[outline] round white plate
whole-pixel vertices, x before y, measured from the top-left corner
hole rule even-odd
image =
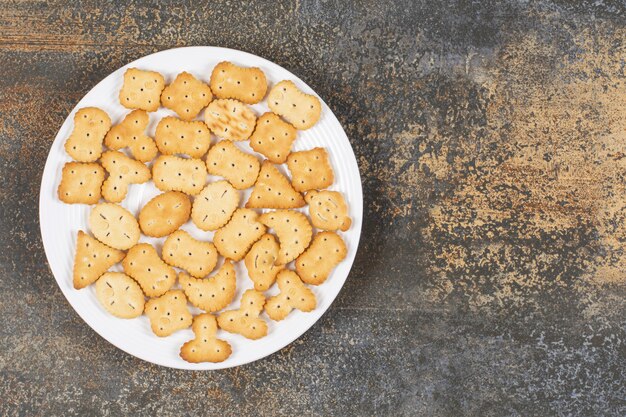
[[[308,314],[294,310],[284,321],[274,322],[263,313],[261,317],[268,321],[269,331],[267,337],[254,341],[219,330],[218,337],[226,340],[233,346],[233,353],[226,361],[216,364],[209,363],[193,364],[182,360],[179,355],[180,345],[194,337],[191,329],[179,331],[168,337],[160,338],[154,335],[145,316],[129,320],[118,319],[107,313],[96,299],[93,285],[82,290],[74,289],[72,283],[73,261],[77,231],[82,230],[88,231],[87,218],[92,206],[63,204],[56,195],[63,165],[72,159],[64,152],[63,146],[73,127],[73,116],[78,109],[89,106],[99,107],[109,114],[114,124],[119,123],[129,111],[118,103],[118,93],[122,84],[123,74],[128,67],[157,71],[164,75],[169,84],[179,72],[186,71],[207,83],[214,65],[225,59],[239,65],[260,67],[264,72],[271,86],[283,79],[293,80],[305,93],[316,94],[313,90],[293,74],[278,65],[249,53],[217,47],[189,47],[162,51],[139,59],[115,71],[94,87],[74,108],[61,127],[50,150],[44,170],[40,192],[40,223],[43,242],[49,264],[60,288],[71,305],[87,324],[109,342],[128,353],[149,362],[174,368],[200,370],[226,368],[245,364],[272,354],[292,342],[312,326],[330,306],[345,282],[356,254],[359,241],[362,221],[362,188],[356,159],[347,137],[336,117],[323,101],[321,120],[309,130],[299,132],[292,150],[304,150],[324,146],[329,152],[335,175],[335,184],[330,188],[343,193],[349,205],[353,222],[349,231],[341,234],[348,248],[347,258],[338,265],[325,283],[312,288],[317,298],[317,308]],[[150,180],[149,184],[131,185],[129,194],[121,204],[137,216],[141,207],[159,192]],[[238,308],[241,294],[252,285],[242,261],[236,263],[237,279],[237,294],[232,304],[227,309]],[[162,108],[150,115],[149,135],[153,135],[158,121],[166,115],[174,115],[172,111]],[[189,222],[182,227],[197,238],[212,240],[212,233],[203,232]],[[140,241],[154,244],[159,251],[164,240],[142,237]],[[269,109],[264,101],[252,107],[258,116]],[[253,153],[247,142],[236,142],[240,148]],[[265,295],[277,294],[277,289],[275,284]],[[246,201],[250,191],[242,192],[242,205]],[[119,265],[112,269],[122,270]],[[288,171],[282,166],[283,174]],[[215,179],[209,175],[208,181]]]

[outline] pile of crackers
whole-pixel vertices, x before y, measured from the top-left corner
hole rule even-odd
[[[267,319],[281,321],[295,309],[308,313],[316,307],[316,297],[307,285],[321,285],[348,253],[339,231],[348,231],[351,221],[343,194],[328,190],[335,178],[326,148],[295,152],[290,151],[299,131],[310,128],[320,119],[322,107],[318,97],[301,92],[291,80],[280,81],[269,90],[263,70],[221,61],[213,70],[208,84],[183,71],[168,86],[160,73],[130,67],[125,73],[118,100],[131,111],[115,126],[105,111],[95,107],[82,108],[75,113],[73,130],[65,143],[65,151],[75,160],[64,165],[57,197],[65,203],[93,205],[88,221],[91,234],[78,232],[72,284],[78,290],[95,283],[96,296],[103,308],[116,317],[130,319],[146,314],[154,334],[162,338],[191,326],[196,337],[181,346],[180,357],[189,362],[222,362],[233,352],[230,343],[217,337],[219,329],[255,340],[268,335]],[[118,204],[126,198],[130,187],[150,181],[162,192],[143,206],[137,216]],[[239,308],[223,311],[235,301],[237,281],[233,263],[243,261],[255,288],[244,292],[238,302]],[[160,118],[153,138],[146,133],[151,113],[163,106],[177,115]],[[180,227],[190,220],[202,231],[214,232],[213,241],[196,239]],[[153,245],[139,242],[141,235],[165,239],[160,252]],[[265,100],[271,111],[259,116],[248,106]],[[235,143],[248,140],[250,147],[264,158],[242,151]],[[279,293],[269,298],[263,293],[277,284]],[[286,162],[291,178],[284,175],[276,166]],[[251,195],[244,204],[240,191],[252,187]],[[124,273],[108,271],[121,262]],[[193,317],[190,305],[205,312]],[[209,183],[208,174],[223,178]],[[297,209],[308,206],[308,217]],[[225,260],[214,274],[221,256]]]

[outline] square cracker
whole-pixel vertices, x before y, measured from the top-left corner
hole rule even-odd
[[[165,82],[164,78],[160,73],[152,71],[145,71],[134,68],[128,68],[124,74],[124,82],[119,94],[120,103],[125,107],[131,109],[141,109],[151,112],[155,111],[159,108],[161,93],[165,86]]]
[[[64,202],[70,204],[95,204],[99,201],[101,194],[101,189],[105,174],[104,170],[98,163],[89,163],[69,162],[64,165],[62,172],[62,177],[57,191],[59,199]]]
[[[164,89],[161,95],[161,101],[164,107],[168,108],[176,112],[181,119],[187,121],[191,121],[198,115],[200,111],[210,103],[213,98],[212,92],[209,86],[196,78],[192,74],[185,72],[178,74],[174,81]]]
[[[281,164],[285,162],[291,150],[292,143],[296,140],[297,130],[291,125],[287,123],[274,113],[268,112],[258,118],[254,132],[250,138],[250,146],[257,152],[261,153],[270,161],[277,164]]]
[[[334,173],[329,158],[328,152],[323,148],[316,148],[306,151],[295,152],[289,155],[287,162],[292,178],[292,185],[297,191],[302,192],[317,189],[323,189],[328,187],[334,183]]]

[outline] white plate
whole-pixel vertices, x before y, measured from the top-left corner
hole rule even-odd
[[[348,247],[348,256],[334,271],[324,284],[312,288],[317,298],[317,308],[309,313],[294,311],[282,322],[274,322],[262,314],[269,324],[268,336],[254,341],[219,330],[218,336],[232,344],[233,354],[225,361],[218,364],[205,363],[195,364],[186,362],[179,357],[180,345],[194,337],[190,329],[179,331],[168,337],[159,338],[151,332],[146,316],[130,320],[118,319],[107,313],[98,303],[93,286],[77,291],[72,286],[72,272],[77,230],[88,230],[87,220],[91,207],[86,205],[68,205],[61,202],[56,195],[64,163],[71,160],[62,147],[73,127],[73,116],[78,109],[88,106],[96,106],[106,111],[114,123],[119,123],[128,111],[117,102],[124,71],[129,67],[158,71],[164,75],[167,82],[171,82],[179,72],[186,70],[207,83],[214,65],[226,59],[242,66],[256,66],[263,70],[271,86],[281,80],[290,79],[305,92],[315,94],[304,82],[282,67],[249,53],[216,47],[188,47],[163,51],[141,58],[115,71],[98,84],[77,104],[60,129],[51,148],[44,170],[40,192],[40,223],[43,242],[49,264],[60,288],[71,305],[87,324],[108,341],[131,355],[156,364],[175,368],[198,370],[227,368],[245,364],[272,354],[292,342],[312,326],[329,307],[338,294],[348,275],[358,247],[362,220],[362,188],[356,159],[347,137],[336,117],[322,100],[322,118],[313,128],[299,133],[292,149],[304,150],[319,146],[329,151],[336,179],[331,189],[343,192],[348,203],[353,221],[350,230],[342,235]],[[151,183],[132,186],[122,205],[137,215],[141,207],[160,192]],[[236,264],[237,278],[237,295],[229,308],[238,308],[241,293],[252,286],[242,261]],[[148,131],[152,136],[159,118],[174,113],[163,108],[151,114]],[[202,232],[189,221],[183,228],[198,238],[211,239],[212,233]],[[141,241],[154,244],[159,251],[164,240],[142,237]],[[268,110],[265,102],[252,106],[258,115]],[[246,142],[238,142],[239,147],[253,153]],[[277,292],[276,285],[265,294],[271,295]],[[248,191],[242,194],[242,205],[247,199]]]

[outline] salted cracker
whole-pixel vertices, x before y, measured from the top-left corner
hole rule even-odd
[[[218,143],[210,149],[207,155],[206,164],[208,171],[211,175],[215,175],[223,177],[231,183],[235,188],[240,190],[248,188],[253,185],[257,178],[260,168],[260,164],[256,157],[242,151],[231,141],[226,140]]]
[[[156,297],[162,295],[172,287],[176,280],[176,272],[173,268],[162,261],[154,247],[147,243],[139,243],[130,249],[122,263],[125,273],[135,279],[148,297]]]
[[[306,286],[295,272],[290,270],[282,270],[277,277],[278,286],[280,290],[279,294],[268,299],[265,306],[265,311],[272,320],[279,321],[284,319],[293,309],[297,309],[303,312],[309,312],[316,308],[316,298],[314,293]]]
[[[133,157],[139,161],[144,162],[149,162],[157,155],[157,148],[152,138],[144,133],[149,123],[149,118],[148,113],[143,110],[134,110],[125,117],[122,122],[112,127],[105,137],[104,142],[107,147],[113,150],[119,150],[123,148],[128,148]]]
[[[77,111],[74,117],[74,127],[64,146],[67,153],[75,160],[81,162],[93,162],[97,160],[102,153],[102,146],[105,135],[111,127],[111,120],[107,113],[100,109],[95,107],[86,107]]]
[[[203,189],[206,182],[207,171],[204,162],[199,159],[185,159],[170,155],[161,155],[155,161],[152,168],[153,181],[156,187],[163,191],[179,191],[191,195],[196,195]]]
[[[210,103],[213,97],[210,87],[206,84],[196,78],[192,74],[185,72],[180,72],[173,82],[164,89],[161,95],[161,102],[163,106],[172,110],[177,113],[180,118],[186,121],[192,120],[198,115],[200,111]]]
[[[183,230],[177,230],[166,239],[163,245],[162,252],[164,261],[173,266],[183,269],[195,277],[201,278],[207,275],[215,268],[218,258],[217,250],[213,243],[195,239],[187,232]]]
[[[312,190],[306,194],[305,199],[309,206],[309,212],[313,226],[320,230],[335,231],[337,230],[346,231],[351,227],[351,219],[348,214],[348,207],[342,194],[338,192],[325,190],[321,191]]]
[[[128,68],[124,74],[123,85],[119,93],[119,99],[121,104],[125,107],[131,109],[141,109],[150,112],[156,111],[159,107],[160,103],[160,95],[165,86],[165,81],[163,76],[157,72],[140,70],[136,68]]]
[[[239,334],[249,339],[255,340],[267,335],[268,327],[266,322],[259,316],[263,310],[266,299],[264,295],[260,292],[255,290],[246,290],[242,296],[239,309],[226,311],[219,315],[218,320],[219,327],[228,332]]]
[[[192,328],[195,338],[183,344],[180,350],[180,356],[186,361],[192,363],[210,362],[215,363],[222,362],[228,358],[232,353],[232,349],[229,343],[216,337],[218,328],[216,318],[212,315],[208,313],[198,315],[194,318]]]
[[[211,277],[201,279],[195,278],[183,272],[179,273],[179,281],[182,288],[192,305],[208,312],[212,312],[220,310],[229,305],[234,297],[236,290],[236,277],[235,270],[230,260],[226,259],[224,263],[217,273]]]
[[[334,173],[326,149],[318,147],[307,151],[292,152],[287,159],[287,163],[292,179],[292,185],[297,191],[302,192],[317,189],[317,190],[326,188],[333,184],[334,180]]]
[[[111,267],[123,259],[125,255],[122,251],[114,249],[102,243],[82,231],[78,231],[74,262],[73,273],[73,286],[77,289],[82,289],[93,283]]]
[[[226,225],[215,232],[214,237],[214,243],[221,255],[232,260],[237,261],[242,260],[250,248],[266,231],[266,227],[258,221],[259,217],[258,213],[250,209],[237,209],[230,220]]]
[[[275,283],[276,276],[285,266],[276,264],[278,257],[280,246],[273,235],[269,234],[265,234],[254,244],[246,255],[245,260],[245,264],[250,278],[254,283],[255,289],[259,291],[266,291]]]
[[[347,248],[344,242],[340,236],[333,232],[322,232],[315,235],[313,241],[307,250],[301,255],[297,259],[295,263],[297,273],[305,283],[313,285],[318,285],[324,282],[328,277],[332,271],[347,255]]]
[[[101,196],[101,189],[105,176],[105,170],[97,163],[91,163],[69,162],[63,166],[62,172],[61,181],[57,190],[57,194],[60,200],[69,204],[96,204],[99,200]]]
[[[211,88],[214,92],[216,97],[221,99],[232,98],[248,104],[254,104],[260,102],[264,97],[267,91],[267,81],[265,75],[262,70],[256,67],[241,67],[227,61],[222,61],[214,69],[211,75],[210,84]]]
[[[141,210],[138,217],[141,230],[146,236],[157,237],[163,237],[169,235],[175,231],[189,219],[191,210],[191,202],[188,196],[182,192],[174,191],[169,191],[156,196],[147,203]]]
[[[273,163],[278,164],[284,163],[291,151],[291,147],[297,136],[296,129],[291,125],[282,120],[279,116],[268,111],[257,119],[255,130],[250,138],[250,145],[255,151],[260,153]]]
[[[165,155],[186,154],[193,158],[199,158],[205,155],[209,148],[211,143],[211,136],[208,128],[202,121],[186,121],[173,117],[166,117],[161,119],[156,129],[155,136],[156,143],[160,152]]]
[[[99,241],[113,248],[120,250],[126,250],[133,246],[138,242],[140,235],[139,226],[134,216],[126,209],[116,204],[110,203],[98,203],[91,211],[88,222],[90,230]]]
[[[128,319],[139,317],[143,314],[145,303],[144,295],[139,285],[131,278],[123,273],[113,272],[107,272],[100,277],[96,283],[96,297],[102,306],[111,314],[119,318]]]
[[[295,190],[288,179],[268,160],[264,161],[251,194],[246,204],[246,208],[270,208],[283,209],[304,207],[305,201],[301,194]]]
[[[223,139],[238,141],[248,140],[255,127],[256,121],[256,116],[252,110],[246,105],[237,100],[227,99],[218,99],[211,102],[205,111],[205,123],[215,135]]]
[[[149,318],[152,330],[157,336],[162,337],[168,336],[179,330],[190,327],[193,321],[193,317],[188,308],[186,298],[184,292],[180,290],[171,290],[157,298],[150,299],[145,305],[145,315]]]
[[[320,101],[316,96],[304,93],[291,81],[287,80],[283,80],[275,85],[270,91],[267,101],[270,108],[273,112],[281,116],[288,122],[298,129],[303,130],[310,128],[319,120],[321,113],[321,105]]]
[[[278,210],[265,213],[259,217],[259,221],[268,227],[273,229],[278,237],[280,244],[280,248],[276,262],[277,264],[282,265],[286,264],[297,258],[309,245],[312,235],[312,227],[307,218],[303,213],[291,210]]]
[[[238,191],[229,183],[225,180],[221,180],[207,185],[194,199],[191,215],[193,223],[199,228],[205,231],[210,231],[218,229],[228,222],[239,205],[240,196]]]
[[[118,151],[106,151],[101,158],[101,163],[104,168],[109,174],[103,183],[102,188],[102,195],[106,201],[117,203],[123,201],[127,194],[128,190],[130,184],[139,184],[147,182],[151,177],[149,168],[141,162],[135,160]]]

